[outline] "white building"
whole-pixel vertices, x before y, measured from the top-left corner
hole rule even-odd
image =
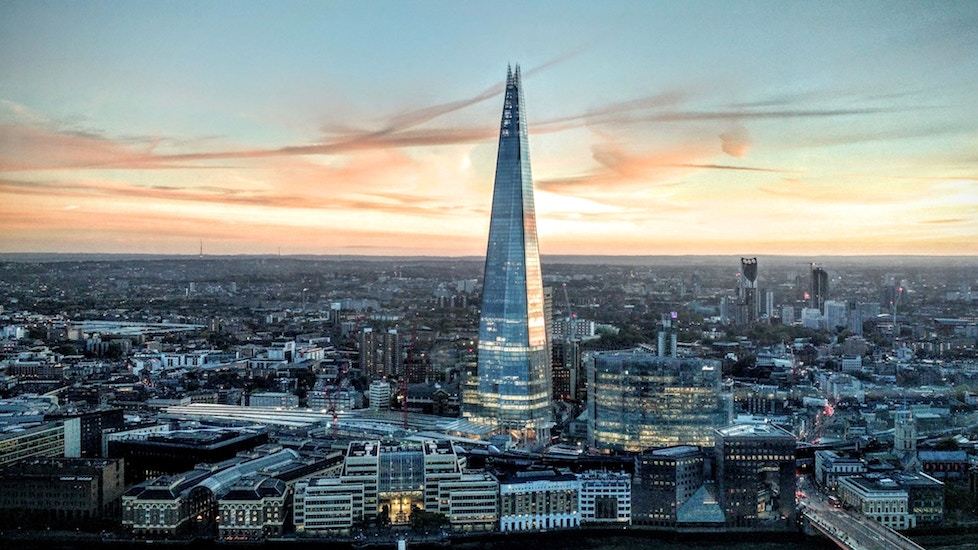
[[[499,517],[499,485],[497,479],[490,473],[480,471],[476,472],[465,472],[456,479],[441,481],[438,486],[440,506],[438,511],[448,517],[451,527],[457,531],[492,531],[497,528]]]
[[[912,528],[916,526],[916,517],[909,512],[909,496],[907,491],[899,486],[898,482],[885,477],[859,475],[840,478],[838,485],[838,494],[844,504],[879,522],[885,526],[895,530],[903,530]]]
[[[500,482],[499,490],[500,508],[499,526],[501,531],[532,531],[550,529],[575,528],[580,526],[579,499],[580,481],[572,474],[553,471],[522,471]]]
[[[866,472],[866,466],[864,462],[857,458],[844,457],[831,450],[820,450],[815,453],[815,479],[817,484],[828,489],[835,489],[840,478],[848,476],[861,474]]]
[[[293,521],[296,532],[300,534],[321,532],[347,534],[353,526],[362,522],[365,516],[365,487],[363,483],[347,482],[339,478],[320,477],[298,482],[295,489],[294,500],[294,514]]]
[[[383,380],[375,380],[370,384],[368,396],[369,402],[369,408],[373,410],[382,410],[390,408],[391,394],[392,394],[390,382]]]
[[[579,496],[579,507],[580,520],[582,524],[631,524],[631,478],[627,473],[605,472],[589,472],[577,476],[580,483]]]

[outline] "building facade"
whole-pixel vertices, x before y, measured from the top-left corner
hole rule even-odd
[[[650,450],[642,453],[638,459],[636,476],[638,485],[633,489],[634,500],[633,511],[636,523],[643,525],[672,526],[676,524],[678,509],[690,499],[704,483],[704,455],[700,447],[683,445]]]
[[[674,445],[711,446],[715,429],[726,425],[729,417],[729,403],[721,393],[720,365],[716,361],[691,358],[660,357],[642,350],[591,353],[588,366],[588,397],[587,404],[589,441],[593,446],[628,451],[640,451],[650,448]]]
[[[81,452],[81,440],[80,419],[76,417],[47,422],[37,426],[28,427],[22,430],[13,430],[8,432],[0,433],[0,468],[7,466],[28,458],[43,457],[79,457]]]
[[[579,486],[579,508],[580,521],[582,525],[604,525],[608,524],[627,525],[631,524],[632,511],[631,506],[632,495],[631,478],[628,473],[594,471],[577,475]]]
[[[716,457],[717,477],[721,486],[720,500],[728,527],[792,526],[795,515],[795,455],[797,440],[792,434],[771,424],[742,424],[716,430]]]
[[[499,487],[500,517],[499,527],[501,531],[533,531],[549,529],[575,528],[580,526],[579,499],[580,482],[573,474],[554,471],[521,471],[507,478],[501,479]]]
[[[54,525],[68,527],[97,528],[115,520],[120,512],[121,497],[125,487],[122,460],[71,458],[30,458],[0,470],[0,525],[8,527],[48,527]]]

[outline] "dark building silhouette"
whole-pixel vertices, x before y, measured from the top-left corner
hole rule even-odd
[[[809,295],[810,303],[810,308],[816,308],[824,313],[824,306],[828,293],[828,273],[820,266],[813,263],[811,266],[811,287]]]
[[[35,458],[26,460],[0,470],[0,527],[39,528],[44,527],[94,529],[105,528],[119,520],[121,497],[125,489],[123,461],[107,459],[65,458]]]
[[[136,483],[162,475],[179,473],[191,470],[200,463],[214,463],[233,458],[238,452],[251,449],[268,441],[268,434],[264,432],[224,431],[220,432],[208,431],[181,431],[170,433],[154,434],[141,439],[110,441],[108,445],[109,458],[123,458],[125,462],[126,483]]]
[[[758,266],[756,258],[741,258],[741,276],[739,292],[740,296],[740,321],[745,324],[750,324],[758,320],[760,310],[759,305],[757,284]]]
[[[716,430],[716,453],[717,477],[721,487],[720,500],[729,527],[752,527],[756,526],[794,528],[796,482],[795,477],[795,462],[796,438],[790,433],[771,424],[742,424]]]

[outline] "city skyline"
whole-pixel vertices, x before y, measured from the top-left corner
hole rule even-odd
[[[81,5],[51,6],[41,3],[3,3],[0,39],[0,160],[0,252],[77,252],[195,254],[202,239],[208,254],[481,255],[488,229],[495,128],[487,124],[504,89],[497,76],[507,61],[521,59],[530,94],[541,253],[598,255],[775,255],[978,254],[978,158],[974,158],[978,104],[972,92],[978,82],[978,11],[972,3],[823,5],[745,3],[724,11],[705,5],[569,4],[557,13],[541,3],[528,3],[518,21],[487,6],[431,3],[358,5],[290,3],[286,9],[255,4]]]

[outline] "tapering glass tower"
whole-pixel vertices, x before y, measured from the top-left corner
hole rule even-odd
[[[552,424],[550,404],[551,392],[545,330],[544,303],[526,125],[520,70],[518,65],[514,71],[508,71],[500,130],[490,226],[486,258],[480,324],[477,367],[478,387],[475,402],[468,404],[467,415],[474,420],[491,424],[501,433],[506,433],[523,446],[532,446],[547,442]]]

